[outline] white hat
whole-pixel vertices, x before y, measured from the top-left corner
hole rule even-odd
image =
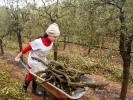
[[[60,31],[58,25],[55,23],[54,23],[50,25],[46,31],[47,34],[51,36],[59,36],[60,35]]]

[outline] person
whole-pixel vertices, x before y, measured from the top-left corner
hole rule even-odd
[[[42,63],[37,61],[38,60],[34,60],[30,57],[36,57],[42,60],[42,61],[46,61],[46,59],[45,52],[46,52],[52,49],[53,44],[58,37],[59,37],[60,33],[59,26],[55,23],[54,23],[50,25],[47,29],[43,36],[39,36],[38,38],[31,42],[24,48],[23,49],[15,58],[15,61],[19,62],[20,58],[21,60],[22,55],[28,52],[29,51],[30,51],[28,57],[28,68],[30,69],[35,66],[38,66]],[[22,89],[22,93],[27,93],[27,88],[30,82],[32,81],[32,92],[37,95],[42,95],[42,93],[38,90],[37,89],[37,85],[36,81],[35,81],[30,73],[28,73],[25,78],[24,81],[23,87]]]

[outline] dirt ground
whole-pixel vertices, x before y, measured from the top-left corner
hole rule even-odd
[[[108,81],[109,83],[110,84],[102,89],[96,89],[95,91],[91,89],[89,89],[87,93],[77,100],[120,100],[119,97],[120,92],[121,88],[121,84],[116,82],[110,81]],[[11,77],[17,79],[21,82],[23,82],[23,80],[25,76],[27,73],[27,71],[23,68],[19,66],[14,66],[14,70],[11,71]],[[28,93],[29,97],[33,98],[31,99],[34,100],[43,100],[43,96],[37,96],[33,94],[31,90],[32,90],[31,83],[30,84],[28,88]],[[88,75],[88,77],[89,77],[96,81],[96,82],[100,82],[102,79],[103,83],[105,81],[107,81],[103,76],[95,75]],[[128,100],[133,100],[133,86],[131,86],[128,88],[127,99]],[[52,98],[51,96],[47,94],[46,97],[46,99],[44,100],[51,100]],[[43,94],[43,91],[42,92]]]
[[[121,84],[117,82],[107,80],[106,78],[101,75],[86,75],[91,78],[96,82],[101,82],[102,80],[102,82],[106,81],[109,82],[109,85],[105,87],[102,89],[96,89],[95,91],[91,89],[89,89],[87,93],[77,100],[120,100],[119,97],[121,89]],[[23,82],[25,75],[26,77],[27,71],[27,70],[22,67],[19,63],[14,62],[14,56],[5,56],[4,59],[6,59],[9,64],[10,64],[10,63],[14,65],[10,73],[11,78],[14,78],[21,82]],[[34,95],[31,91],[32,90],[31,83],[30,84],[28,88],[28,94],[30,98],[31,96],[32,100],[43,100],[43,96],[38,96]],[[127,96],[127,100],[133,100],[133,85],[128,87]],[[52,100],[52,97],[51,96],[47,94],[46,97],[46,99],[44,100]]]

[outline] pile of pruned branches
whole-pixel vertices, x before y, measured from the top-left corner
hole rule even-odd
[[[32,57],[32,59],[37,60],[37,61],[42,63],[43,64],[48,67],[48,69],[41,71],[36,72],[35,74],[39,76],[40,77],[45,79],[46,80],[42,82],[49,82],[62,90],[67,93],[70,94],[72,93],[72,91],[76,90],[77,87],[83,87],[81,88],[87,87],[94,88],[92,89],[101,88],[109,84],[105,82],[106,83],[98,83],[90,82],[80,81],[80,77],[85,74],[89,74],[88,73],[80,71],[76,69],[73,69],[64,64],[62,64],[56,61],[50,60],[46,63],[39,59],[34,57]],[[42,73],[47,73],[43,75],[45,76],[43,76]]]

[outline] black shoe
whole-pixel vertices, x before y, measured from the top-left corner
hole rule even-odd
[[[35,95],[42,96],[42,91],[41,93],[38,89],[37,91],[37,84],[33,79],[32,84],[32,91]]]
[[[42,92],[40,92],[40,91],[36,89],[37,90],[32,90],[32,91],[35,95],[42,96]]]
[[[30,82],[25,79],[23,84],[22,93],[27,93],[27,88]]]

